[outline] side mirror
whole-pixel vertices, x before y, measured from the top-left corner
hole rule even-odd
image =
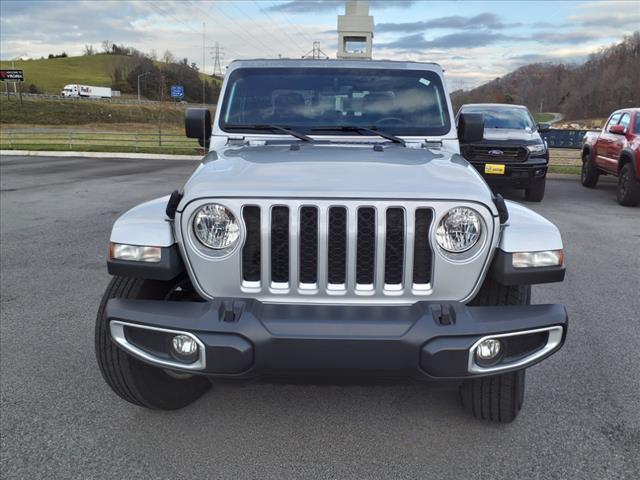
[[[548,123],[538,123],[537,126],[537,130],[540,132],[544,132],[549,130],[550,128],[550,124]]]
[[[615,125],[610,127],[609,127],[608,131],[613,134],[615,134],[624,135],[626,132],[625,126],[621,125]]]
[[[484,136],[484,119],[482,114],[472,113],[463,113],[459,115],[458,126],[458,138],[460,143],[468,144],[482,141]]]
[[[196,138],[201,146],[208,147],[212,131],[211,113],[208,109],[202,108],[190,108],[185,111],[185,130],[187,138]]]

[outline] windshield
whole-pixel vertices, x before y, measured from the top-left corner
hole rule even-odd
[[[412,136],[443,135],[449,132],[450,126],[446,97],[439,75],[430,71],[306,67],[308,68],[243,68],[233,71],[229,77],[220,117],[221,130],[256,132],[251,126],[268,124],[288,127],[302,133],[317,135],[354,135],[354,131],[323,129],[317,132],[317,127],[340,127],[351,126],[374,127],[391,134]],[[370,135],[366,132],[359,133],[363,135]]]
[[[484,116],[484,128],[495,128],[508,129],[527,130],[532,131],[535,124],[528,111],[523,108],[497,107],[482,106],[475,106],[471,107],[464,107],[460,113],[480,113]]]

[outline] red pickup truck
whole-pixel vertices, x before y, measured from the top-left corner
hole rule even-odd
[[[618,185],[617,200],[621,205],[630,206],[637,206],[640,202],[640,108],[620,109],[612,113],[601,132],[589,132],[584,136],[582,148],[582,164],[581,181],[584,186],[590,188],[595,187],[601,174],[610,174],[618,177]]]

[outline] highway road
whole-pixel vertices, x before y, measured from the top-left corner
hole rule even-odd
[[[498,425],[471,419],[459,408],[456,393],[419,384],[330,386],[262,384],[218,385],[192,406],[177,412],[151,412],[125,403],[108,389],[98,370],[93,351],[94,316],[108,280],[104,259],[112,222],[128,207],[179,188],[196,165],[189,161],[120,160],[4,156],[0,161],[0,297],[1,477],[8,479],[126,478],[147,479],[205,478],[318,479],[610,479],[637,479],[640,464],[640,208],[622,208],[615,203],[615,184],[605,179],[595,191],[582,188],[576,178],[549,181],[544,203],[528,205],[557,223],[564,236],[568,271],[565,283],[534,287],[533,302],[565,302],[570,316],[570,332],[564,349],[528,372],[524,410],[514,424]]]

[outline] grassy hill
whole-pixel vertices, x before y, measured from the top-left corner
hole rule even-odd
[[[46,100],[25,98],[22,105],[14,96],[9,100],[4,96],[0,96],[0,125],[70,125],[135,123],[144,124],[156,124],[160,118],[163,124],[170,124],[180,127],[184,124],[184,111],[189,105],[167,102],[153,105],[143,104],[118,104],[106,102],[82,100]]]
[[[18,61],[14,61],[15,68],[24,70],[25,86],[34,83],[42,93],[53,94],[58,94],[64,85],[74,83],[108,87],[113,83],[109,73],[115,62],[123,60],[125,56],[117,55],[95,55],[93,56],[86,56],[46,59]],[[1,61],[1,69],[12,68],[12,61]]]
[[[113,55],[99,54],[97,55],[47,59],[0,61],[0,69],[23,69],[25,78],[24,89],[34,83],[41,93],[52,94],[59,94],[65,84],[83,84],[97,86],[110,87],[112,83],[111,73],[114,66],[127,60],[126,55]],[[201,77],[211,80],[208,75],[200,74]]]

